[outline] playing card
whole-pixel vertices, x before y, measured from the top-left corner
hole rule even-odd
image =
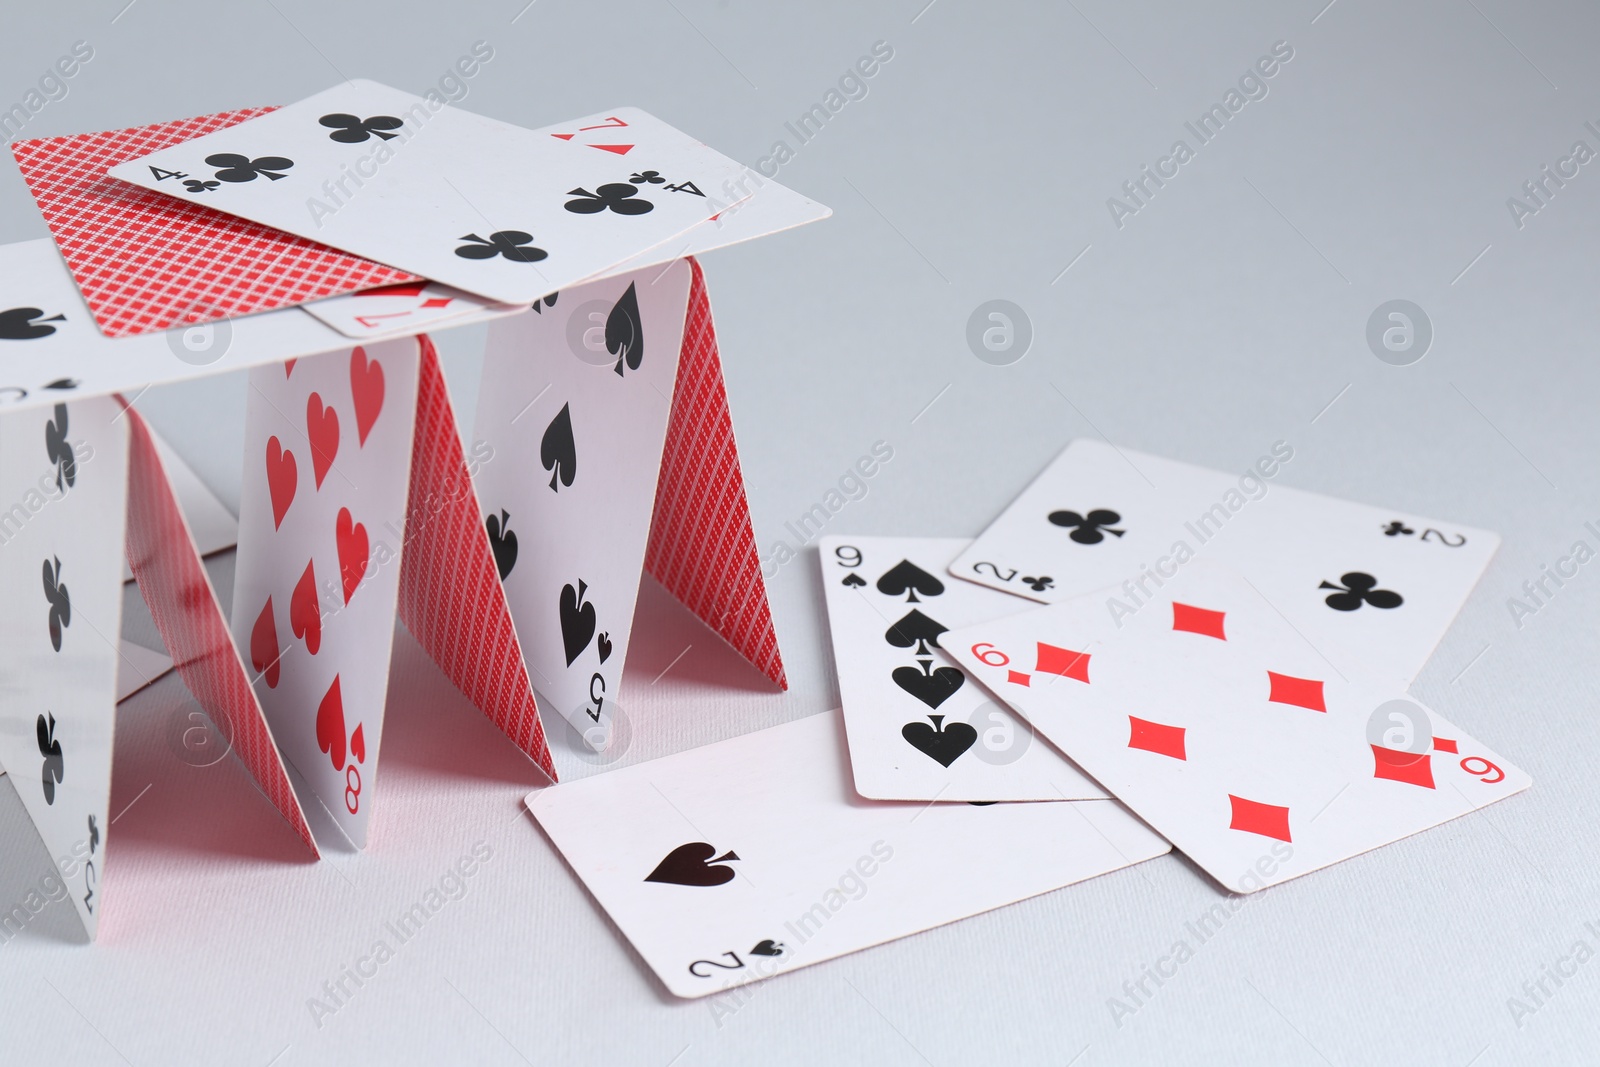
[[[528,808],[564,858],[671,993],[681,997],[702,996],[903,937],[1162,855],[1169,847],[1112,800],[1071,804],[905,805],[858,800],[849,786],[839,714],[830,712],[528,795]]]
[[[725,179],[720,190],[707,190],[708,197],[730,206],[669,241],[607,269],[604,276],[628,272],[721,248],[829,217],[831,210],[746,167],[737,176]],[[537,130],[588,152],[608,153],[627,157],[636,153],[642,158],[691,150],[699,144],[686,134],[648,115],[641,116],[649,121],[628,122],[628,117],[641,117],[631,108],[618,113],[595,115]]]
[[[318,852],[302,809],[289,782],[287,771],[226,621],[151,430],[136,408],[129,406],[120,415],[129,428],[126,553],[143,600],[182,681],[199,707],[189,712],[189,725],[175,736],[182,760],[208,766],[233,753],[263,794],[315,856]]]
[[[556,138],[444,106],[368,81],[347,82],[277,111],[110,168],[110,176],[283,230],[504,303],[530,304],[670,239],[728,206],[707,196],[742,173],[740,165],[699,144],[623,159],[613,152],[580,152]],[[633,126],[659,122],[631,107],[621,112]]]
[[[939,646],[944,632],[1027,610],[1015,597],[949,577],[945,568],[969,542],[965,539],[894,537],[826,536],[819,543],[825,596],[855,788],[864,797],[883,800],[1004,801],[1103,799],[1108,796],[951,660]]]
[[[70,891],[74,905],[92,939],[98,926],[104,839],[109,830],[110,777],[122,598],[121,566],[127,490],[128,428],[113,397],[60,402],[51,408],[5,413],[0,422],[0,605],[0,758]]]
[[[145,386],[183,380],[350,347],[350,339],[295,307],[238,319],[134,337],[107,338],[97,328],[53,243],[43,239],[0,246],[0,412],[35,406],[49,407],[72,396],[123,391],[135,405]],[[494,316],[502,313],[486,310],[475,314]]]
[[[411,333],[446,322],[452,325],[463,324],[475,312],[517,313],[527,309],[519,305],[502,305],[438,283],[418,281],[398,284],[325,299],[303,305],[304,311],[350,338],[370,339],[402,332]]]
[[[161,464],[175,493],[197,550],[202,557],[235,546],[237,539],[237,519],[203,482],[198,475],[164,439],[151,430],[151,436]],[[123,573],[125,582],[133,579],[132,572],[125,559]]]
[[[405,337],[251,371],[245,430],[245,462],[231,628],[236,646],[247,651],[258,695],[281,748],[353,843],[364,848],[381,734],[406,521],[420,341]]]
[[[949,632],[942,643],[952,656],[1054,742],[1097,781],[1228,889],[1251,893],[1443,823],[1529,787],[1528,776],[1444,718],[1380,679],[1340,671],[1241,576],[1205,561],[1194,561],[1129,617],[1113,618],[1100,594]]]
[[[108,337],[123,337],[275,309],[350,291],[412,280],[407,272],[351,256],[306,239],[170,197],[136,189],[106,177],[106,168],[273,112],[273,108],[253,108],[121,130],[12,142],[12,151],[51,232],[102,332]]]
[[[1212,471],[1086,439],[1075,440],[951,565],[951,574],[1039,601],[1054,602],[1108,586],[1105,602],[1128,614],[1162,593],[1163,585],[1196,557],[1235,568],[1308,640],[1348,673],[1383,676],[1406,684],[1420,671],[1490,561],[1500,541],[1495,533],[1289,488],[1274,481],[1294,453],[1283,441],[1240,475]]]
[[[684,329],[691,276],[690,264],[683,263],[596,282],[552,295],[530,313],[494,324],[487,345],[473,439],[485,442],[496,458],[481,468],[475,484],[533,686],[581,732],[602,744],[609,735],[642,569]]]

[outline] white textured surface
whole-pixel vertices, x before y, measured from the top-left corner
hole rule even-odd
[[[1171,858],[757,986],[733,1015],[667,997],[517,806],[538,775],[401,640],[371,849],[311,866],[238,769],[186,767],[170,747],[189,704],[172,676],[121,709],[113,826],[103,943],[82,947],[69,906],[52,905],[0,949],[4,1063],[974,1063],[1510,1064],[1594,1059],[1600,962],[1585,962],[1519,1028],[1506,1005],[1582,941],[1600,948],[1594,646],[1600,563],[1590,563],[1518,629],[1505,601],[1600,523],[1593,260],[1600,224],[1592,163],[1518,231],[1505,200],[1600,122],[1596,13],[1588,6],[1503,0],[1191,5],[1080,0],[1074,5],[645,2],[596,4],[495,2],[209,4],[116,0],[91,6],[19,5],[0,40],[0,101],[9,103],[80,37],[97,55],[25,128],[34,137],[301,98],[347,73],[423,90],[479,37],[496,48],[464,105],[528,127],[631,102],[752,163],[879,38],[896,54],[781,172],[782,181],[836,209],[831,221],[706,259],[763,553],[879,438],[896,454],[828,531],[973,535],[1072,437],[1088,434],[1191,462],[1239,470],[1281,438],[1297,448],[1284,482],[1499,530],[1505,547],[1417,685],[1418,695],[1531,772],[1533,791],[1468,818],[1252,898],[1202,945],[1186,927],[1223,899],[1183,858]],[[813,553],[803,552],[772,584],[792,691],[779,697],[655,591],[647,589],[623,694],[639,759],[830,708],[835,698]],[[234,377],[152,393],[139,404],[229,506],[235,506],[242,382]],[[1104,203],[1281,38],[1296,57],[1120,231]],[[319,1030],[306,1004],[480,839],[494,857]],[[1367,315],[1393,297],[1426,307],[1438,331],[1430,355],[1410,368],[1380,364],[1363,341]],[[1037,333],[1030,355],[1009,368],[980,364],[963,339],[971,310],[997,296],[1024,306]],[[0,785],[0,905],[20,899],[50,868],[8,784]],[[1195,953],[1119,1028],[1107,1003],[1182,938]],[[462,412],[471,412],[482,329],[441,336]],[[0,175],[0,240],[45,235],[19,177]],[[556,724],[562,773],[590,773]]]

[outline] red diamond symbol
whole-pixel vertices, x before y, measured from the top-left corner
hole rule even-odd
[[[427,300],[420,306],[424,308],[431,308],[444,307],[451,303],[452,298],[443,298],[435,297]]]
[[[1027,687],[1031,687],[1030,682],[1030,675],[1011,669],[1008,673],[1007,681],[1011,683]]]
[[[1186,760],[1185,745],[1185,728],[1145,720],[1129,715],[1130,733],[1129,747],[1152,752],[1180,760]]]
[[[1173,631],[1191,632],[1226,641],[1224,630],[1224,612],[1191,606],[1173,601]]]
[[[1088,674],[1090,658],[1090,654],[1061,648],[1044,642],[1037,642],[1036,670],[1069,678],[1086,683],[1090,681]]]
[[[595,144],[590,146],[594,148],[620,155],[625,155],[635,146],[632,144]]]
[[[1389,749],[1376,745],[1371,745],[1375,761],[1374,778],[1393,780],[1433,789],[1435,785],[1431,771],[1431,759],[1429,755]]]
[[[575,135],[568,133],[570,134],[552,134],[553,137],[564,140],[570,141]]]
[[[1323,694],[1323,682],[1319,680],[1305,679],[1269,671],[1270,686],[1269,701],[1296,706],[1319,712],[1326,712]]]
[[[1230,828],[1270,837],[1287,842],[1291,841],[1287,807],[1260,803],[1229,794],[1232,810]]]
[[[1452,739],[1447,739],[1438,737],[1434,737],[1432,741],[1434,750],[1455,754],[1459,752],[1456,741]]]

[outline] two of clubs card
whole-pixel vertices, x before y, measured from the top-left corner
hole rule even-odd
[[[531,813],[665,985],[678,996],[705,996],[1180,850],[1227,892],[1252,893],[1415,834],[1527,789],[1530,778],[1494,749],[1405,692],[1489,563],[1498,539],[1490,532],[1303,492],[1274,483],[1293,451],[1286,446],[1235,476],[1086,441],[1075,442],[977,539],[828,535],[817,546],[842,710],[529,796]]]

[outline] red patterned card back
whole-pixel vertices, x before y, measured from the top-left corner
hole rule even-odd
[[[138,412],[125,405],[125,416],[130,420],[130,451],[126,538],[127,560],[177,671],[194,698],[224,736],[259,788],[315,855],[319,853],[243,663],[233,643],[228,622],[215,595],[148,428]]]
[[[555,782],[557,777],[460,439],[443,374],[431,339],[422,334],[416,426],[399,595],[400,616],[409,631],[462,692]]]
[[[645,562],[646,570],[745,658],[783,690],[787,687],[749,512],[722,372],[711,309],[700,264],[691,257],[692,280],[681,355]]]
[[[172,196],[141,189],[105,175],[112,166],[275,111],[275,107],[245,109],[127,129],[14,142],[11,146],[23,175],[70,270],[103,333],[116,338],[295,305],[329,296],[415,279],[413,275]],[[189,176],[170,177],[176,186]]]

